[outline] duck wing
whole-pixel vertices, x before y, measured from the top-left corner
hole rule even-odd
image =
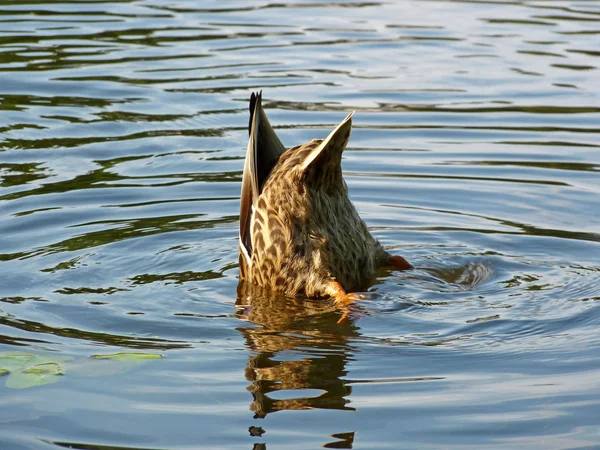
[[[240,204],[240,226],[239,230],[240,256],[240,265],[242,272],[244,261],[249,267],[252,253],[251,230],[252,214],[264,185],[282,153],[286,150],[270,124],[262,107],[262,91],[256,94],[252,93],[250,101],[249,139],[243,174]],[[244,273],[241,278],[245,278]]]

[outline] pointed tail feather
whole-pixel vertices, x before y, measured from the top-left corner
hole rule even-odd
[[[262,107],[262,91],[251,94],[249,106],[250,117],[249,122],[249,138],[243,175],[240,205],[240,229],[239,233],[240,249],[249,266],[252,253],[251,233],[250,232],[253,207],[255,207],[263,187],[272,169],[285,149],[269,122],[267,117]]]
[[[320,168],[329,161],[330,163],[335,156],[338,164],[342,153],[349,139],[351,132],[353,111],[330,133],[328,137],[324,140],[313,150],[310,153],[303,162],[301,166],[301,170],[304,171],[313,164],[319,164]]]

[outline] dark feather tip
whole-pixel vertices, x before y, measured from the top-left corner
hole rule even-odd
[[[249,109],[250,116],[249,119],[249,124],[248,128],[249,136],[251,133],[252,121],[256,104],[258,97],[253,91],[250,98]]]

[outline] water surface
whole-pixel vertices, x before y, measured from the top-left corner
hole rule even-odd
[[[4,449],[140,449],[475,448],[593,448],[600,442],[600,71],[600,5],[593,1],[487,1],[295,2],[147,0],[41,1],[3,0],[0,15],[0,353],[19,351],[51,359],[72,358],[58,382],[18,390],[4,386],[11,373],[0,377],[0,446]],[[287,147],[323,136],[354,109],[354,130],[342,164],[352,199],[375,236],[393,253],[402,254],[418,268],[406,273],[382,270],[375,283],[344,324],[329,302],[286,299],[238,286],[237,239],[240,182],[247,139],[247,104],[250,91],[263,89],[267,113]],[[92,355],[142,351],[164,357],[130,370],[106,370],[101,363],[88,370]]]

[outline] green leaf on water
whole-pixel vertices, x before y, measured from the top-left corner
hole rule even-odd
[[[120,353],[97,355],[92,355],[89,359],[83,360],[77,360],[67,364],[69,372],[79,376],[105,376],[125,373],[134,370],[140,366],[154,360],[164,358],[159,354],[136,352],[120,352]]]
[[[6,382],[6,387],[17,389],[21,389],[58,382],[64,374],[64,369],[59,363],[52,362],[33,365],[23,370],[11,372]]]
[[[6,386],[10,388],[21,389],[59,382],[67,372],[72,375],[89,376],[105,376],[128,372],[152,360],[163,358],[160,354],[136,352],[124,352],[102,355],[94,355],[88,358],[74,360],[70,357],[51,354],[43,355],[21,352],[1,352],[0,357],[0,376],[8,374]]]
[[[61,365],[57,363],[52,362],[48,363],[44,363],[35,365],[22,370],[22,373],[39,375],[43,374],[56,375],[64,375],[64,371]]]
[[[157,354],[141,353],[116,353],[118,354],[98,355],[94,355],[89,358],[76,360],[65,364],[69,373],[78,376],[90,376],[94,377],[121,374],[134,370],[140,366],[152,361],[153,360],[162,358],[162,356]]]
[[[118,353],[103,355],[92,355],[91,357],[95,359],[113,360],[124,361],[140,361],[138,362],[149,360],[160,359],[164,357],[160,354],[146,353],[120,352],[122,353]]]
[[[10,388],[20,389],[48,384],[59,381],[64,373],[64,369],[61,363],[74,359],[72,357],[68,357],[50,354],[51,355],[38,355],[30,353],[20,352],[2,352],[0,355],[0,375],[10,373],[6,381],[6,386]]]

